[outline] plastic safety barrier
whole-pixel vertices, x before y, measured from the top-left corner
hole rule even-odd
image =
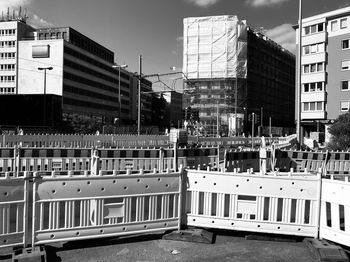
[[[23,174],[24,178],[16,178],[13,173],[6,172],[4,177],[0,177],[0,247],[5,247],[25,245],[28,232],[28,191],[28,173]]]
[[[193,170],[186,170],[187,175],[188,185],[186,198],[187,224],[191,226],[260,232],[317,237],[319,220],[320,192],[320,184],[321,178],[320,174],[316,176],[308,173],[275,173],[267,175],[245,173],[213,172],[208,172]]]
[[[229,172],[235,171],[234,170],[234,169],[238,169],[242,171],[246,171],[252,169],[255,171],[259,171],[259,151],[227,151],[224,158],[225,164],[225,170]]]
[[[336,179],[332,175],[331,179],[322,179],[322,203],[321,210],[320,233],[320,238],[324,238],[343,245],[350,246],[350,200],[349,196],[350,188],[349,176],[342,176],[342,180]]]
[[[95,176],[91,175],[79,176],[56,176],[53,172],[51,176],[44,176],[34,182],[32,244],[36,245],[62,241],[69,241],[81,239],[98,238],[148,232],[179,229],[180,225],[180,208],[181,172],[121,175],[114,176],[109,175]],[[36,173],[35,177],[41,174]]]
[[[329,152],[327,157],[327,161],[326,170],[327,174],[350,174],[350,152]]]

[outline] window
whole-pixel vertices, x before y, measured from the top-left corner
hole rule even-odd
[[[345,81],[341,81],[341,89],[342,91],[346,91],[350,90],[349,87],[349,80],[343,80]]]
[[[324,102],[307,102],[303,103],[303,110],[304,112],[311,111],[323,111],[323,106]]]
[[[350,108],[350,101],[341,101],[341,111],[344,112],[348,112]]]
[[[309,26],[304,27],[304,35],[313,34],[313,33],[322,32],[324,31],[324,24],[322,23],[318,24],[317,24]]]
[[[341,69],[344,70],[350,70],[350,60],[344,60],[346,61],[342,61],[341,65]]]
[[[308,92],[319,92],[323,91],[323,87],[324,83],[322,82],[315,82],[311,83],[307,83],[303,84],[304,88],[303,90],[307,93]]]
[[[317,90],[315,91],[323,91],[323,82],[317,82]]]
[[[331,31],[333,32],[337,30],[338,28],[337,29],[338,25],[338,21],[336,20],[334,21],[332,21],[331,24]]]
[[[346,39],[341,41],[342,45],[342,49],[345,50],[345,49],[349,49],[349,39]]]
[[[340,28],[343,29],[347,28],[347,18],[342,18],[344,19],[340,19]]]
[[[304,73],[309,73],[310,71],[310,65],[304,65]]]
[[[325,64],[322,63],[317,63],[317,72],[325,71],[324,70],[323,65]]]
[[[304,49],[304,54],[307,55],[305,54],[310,54],[310,46],[305,46]]]
[[[305,83],[307,84],[304,84],[304,92],[309,92],[309,83]]]
[[[321,63],[317,63],[306,65],[304,65],[304,74],[311,73],[319,72],[323,72],[325,68],[324,69],[324,64],[322,61]]]

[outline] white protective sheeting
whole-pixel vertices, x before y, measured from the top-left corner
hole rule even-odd
[[[184,48],[183,55],[183,71],[188,79],[211,78],[236,78],[236,71],[239,77],[245,78],[247,73],[247,27],[245,21],[239,21],[237,16],[212,16],[208,17],[184,18],[184,31],[183,44]]]

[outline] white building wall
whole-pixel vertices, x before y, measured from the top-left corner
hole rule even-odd
[[[0,94],[16,94],[16,74],[17,38],[18,31],[17,29],[18,21],[8,21],[6,22],[0,22],[0,82]],[[15,42],[14,46],[9,47],[7,44],[11,41]],[[8,54],[14,54],[14,56],[9,59]],[[11,69],[9,70],[9,66]]]
[[[19,42],[18,82],[18,94],[44,94],[44,71],[39,71],[37,67],[53,67],[53,70],[46,70],[46,94],[52,94],[62,96],[63,90],[63,69],[64,47],[64,40],[60,39],[55,40],[45,40],[23,41]],[[41,58],[33,58],[33,46],[45,46],[49,45],[49,57]]]

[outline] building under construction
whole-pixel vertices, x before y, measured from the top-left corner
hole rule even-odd
[[[262,134],[276,133],[280,135],[289,131],[294,125],[295,77],[295,56],[268,38],[260,32],[256,31],[247,25],[246,21],[240,20],[235,16],[214,16],[210,17],[184,18],[184,28],[183,69],[185,80],[185,105],[198,110],[200,120],[197,124],[199,132],[204,135],[218,135],[250,134],[259,130]]]

